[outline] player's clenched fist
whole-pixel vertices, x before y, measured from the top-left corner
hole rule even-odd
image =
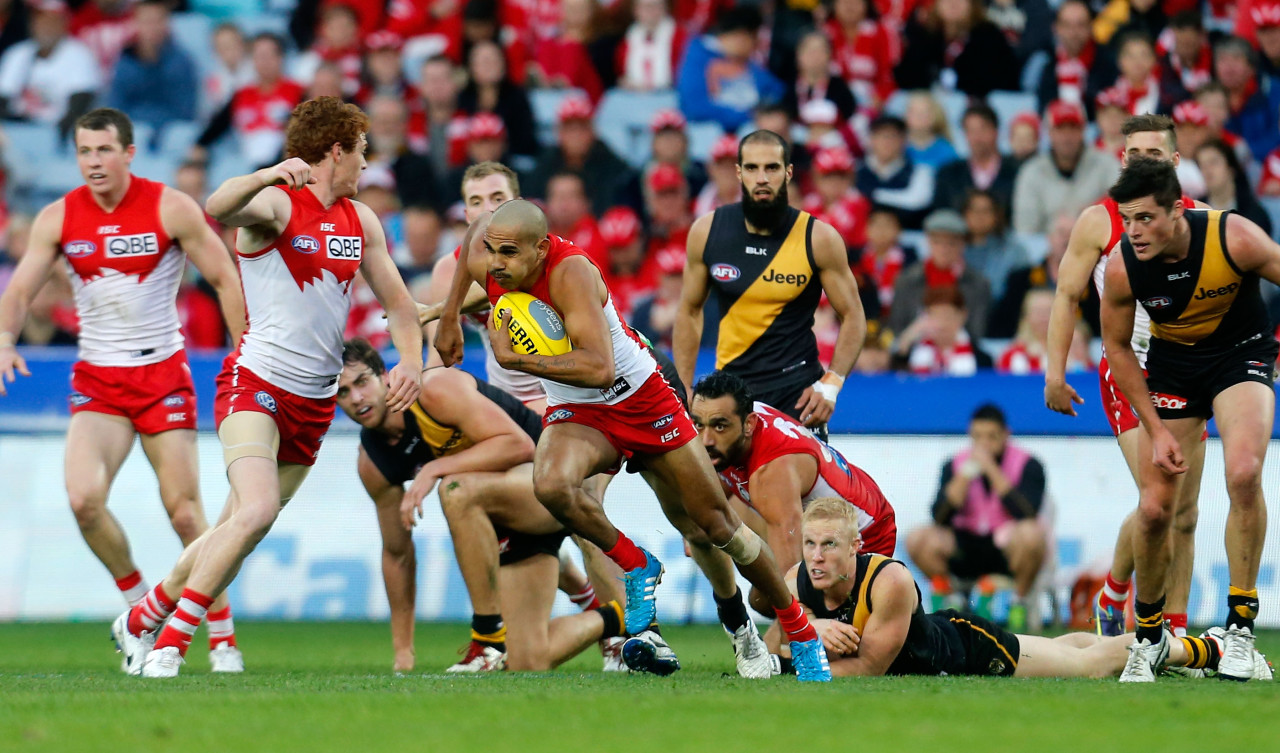
[[[295,157],[286,160],[263,170],[263,182],[264,186],[282,185],[293,190],[298,190],[309,184],[313,184],[317,182],[311,174],[311,166],[302,159]]]
[[[418,398],[421,386],[421,372],[416,369],[407,368],[402,364],[398,364],[388,372],[388,386],[387,405],[390,410],[397,412],[408,409]]]

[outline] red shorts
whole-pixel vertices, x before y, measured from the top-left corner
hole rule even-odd
[[[253,411],[269,415],[274,419],[280,435],[280,445],[277,455],[277,462],[312,466],[315,462],[322,442],[334,417],[336,398],[310,398],[299,396],[271,384],[235,362],[238,353],[234,350],[227,358],[216,381],[215,412],[216,425],[220,427],[226,417],[237,411]]]
[[[1113,378],[1106,358],[1104,355],[1099,362],[1098,372],[1100,384],[1101,400],[1114,436],[1119,437],[1122,433],[1139,427],[1140,422],[1131,405]],[[1207,427],[1202,434],[1201,441],[1208,441]]]
[[[197,417],[196,398],[189,366],[184,350],[180,350],[159,363],[136,366],[98,366],[79,360],[73,367],[69,400],[71,413],[92,412],[121,416],[129,419],[137,433],[149,435],[175,429],[195,429]]]
[[[635,392],[619,403],[611,405],[566,403],[548,407],[543,419],[543,427],[561,423],[572,423],[590,427],[602,433],[623,458],[629,460],[634,456],[660,455],[679,448],[696,437],[697,433],[683,405],[666,379],[656,371]],[[629,470],[639,470],[635,465],[629,465]]]

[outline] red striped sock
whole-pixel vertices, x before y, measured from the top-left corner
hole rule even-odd
[[[613,549],[603,552],[625,572],[644,567],[647,561],[644,551],[624,534],[619,531],[619,537]]]
[[[594,588],[589,581],[581,592],[569,596],[570,600],[584,612],[591,611],[599,608],[601,604],[596,595]]]
[[[1186,613],[1174,613],[1166,612],[1164,616],[1175,636],[1180,638],[1186,637],[1187,631],[1187,624],[1188,618]]]
[[[231,608],[228,604],[223,610],[207,612],[206,617],[210,647],[215,650],[221,643],[228,643],[234,648],[236,644],[234,626]]]
[[[1103,608],[1114,607],[1118,612],[1123,613],[1130,589],[1130,581],[1119,582],[1115,580],[1109,571],[1104,581],[1104,585],[1099,597],[1099,606]]]
[[[139,637],[143,632],[155,630],[177,607],[177,603],[166,594],[161,583],[146,593],[145,598],[131,609],[128,624],[129,633]]]
[[[818,637],[816,631],[811,625],[798,601],[794,597],[791,603],[787,608],[776,610],[779,625],[787,635],[789,640],[802,642],[816,639]]]
[[[183,591],[175,612],[157,639],[155,646],[156,650],[172,646],[177,646],[184,657],[188,649],[194,634],[212,602],[212,598],[188,588]]]
[[[115,579],[116,584],[130,607],[137,605],[144,599],[149,589],[140,572],[136,571],[122,578]]]

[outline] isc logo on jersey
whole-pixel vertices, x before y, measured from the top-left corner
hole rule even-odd
[[[356,236],[325,236],[325,244],[328,258],[340,260],[360,260],[362,256],[362,237]]]
[[[738,279],[741,275],[740,271],[736,266],[729,264],[719,263],[712,266],[710,270],[711,276],[718,281],[723,282],[731,282]]]
[[[152,233],[110,236],[105,239],[106,253],[107,258],[125,258],[160,254],[156,233]]]

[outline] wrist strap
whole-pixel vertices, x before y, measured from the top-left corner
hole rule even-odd
[[[16,346],[16,338],[14,334],[9,332],[0,332],[0,348],[4,348]]]
[[[823,395],[824,401],[835,404],[840,390],[839,386],[820,381],[814,383],[814,389]]]

